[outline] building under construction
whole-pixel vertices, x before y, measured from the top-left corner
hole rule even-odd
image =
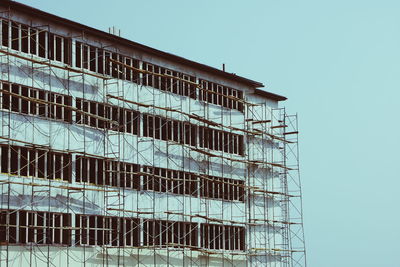
[[[298,142],[297,115],[288,115],[278,103],[286,98],[260,89],[263,84],[139,44],[117,36],[12,1],[0,1],[0,8],[0,191],[0,266],[254,266],[306,266],[298,160]]]

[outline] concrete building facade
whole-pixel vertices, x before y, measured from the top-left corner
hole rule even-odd
[[[7,266],[306,266],[298,160],[297,115],[288,115],[278,104],[287,98],[260,89],[263,84],[139,44],[15,2],[1,1],[0,6],[0,121],[0,267]]]

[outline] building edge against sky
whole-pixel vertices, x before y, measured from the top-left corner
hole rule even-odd
[[[0,266],[129,266],[133,265],[154,266],[306,266],[299,172],[297,115],[290,115],[277,103],[287,98],[259,89],[263,84],[136,43],[33,8],[16,2],[2,1],[0,5],[1,122],[0,139]]]

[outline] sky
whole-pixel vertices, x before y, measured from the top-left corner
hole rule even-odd
[[[283,103],[289,113],[298,113],[300,130],[300,159],[303,190],[304,220],[308,266],[313,267],[378,267],[393,267],[400,266],[398,255],[400,247],[400,192],[400,104],[400,1],[396,0],[251,0],[247,1],[231,0],[168,0],[114,0],[59,1],[49,0],[20,0],[18,1],[75,21],[106,31],[111,26],[115,26],[121,30],[122,37],[199,62],[219,68],[225,63],[227,71],[264,83],[268,91],[286,96],[288,100]]]

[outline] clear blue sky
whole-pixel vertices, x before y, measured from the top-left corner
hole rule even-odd
[[[200,62],[216,67],[226,63],[226,70],[265,83],[269,91],[287,96],[289,100],[285,104],[289,112],[299,112],[301,136],[301,157],[306,238],[308,254],[308,266],[313,267],[341,267],[345,266],[380,267],[400,266],[399,252],[400,246],[400,155],[400,107],[400,1],[396,0],[254,0],[250,1],[220,0],[182,1],[142,0],[88,1],[21,0],[19,1],[55,14],[107,31],[108,27],[114,25],[121,29],[123,37]]]

